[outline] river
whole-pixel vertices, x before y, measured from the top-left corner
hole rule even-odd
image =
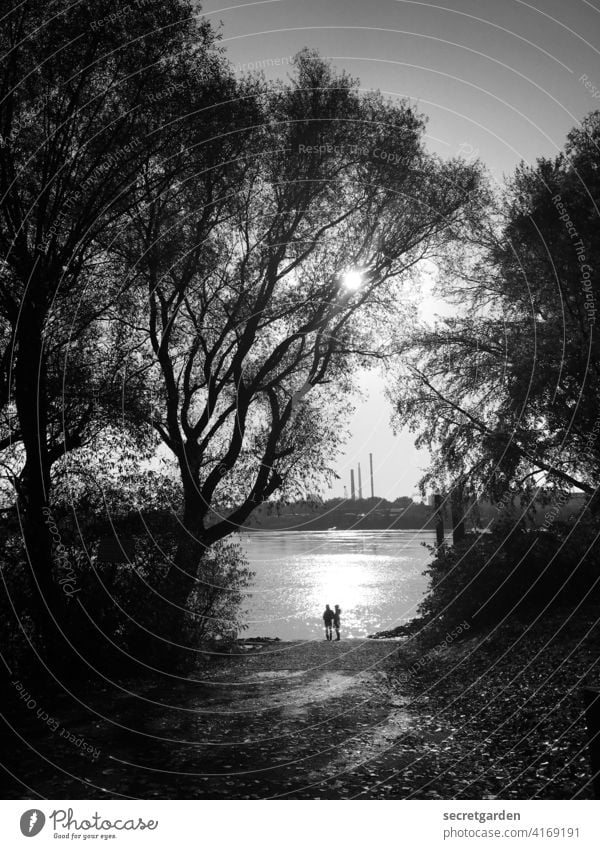
[[[251,568],[256,574],[246,604],[246,637],[267,636],[286,640],[324,638],[321,615],[326,603],[339,604],[342,610],[342,637],[360,638],[379,630],[389,629],[413,618],[427,588],[428,580],[423,572],[432,556],[422,543],[433,544],[435,535],[429,531],[387,530],[350,531],[247,531],[239,538]]]

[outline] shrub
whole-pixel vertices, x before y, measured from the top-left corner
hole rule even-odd
[[[188,609],[175,645],[166,637],[173,610],[163,596],[162,590],[167,572],[175,552],[175,542],[172,536],[163,538],[144,536],[135,537],[135,555],[131,563],[98,563],[97,556],[99,539],[86,541],[87,547],[75,544],[74,537],[62,523],[60,529],[63,542],[61,557],[54,562],[54,577],[57,584],[68,579],[62,588],[66,590],[66,612],[62,626],[74,649],[74,654],[84,659],[79,673],[96,669],[107,676],[121,670],[144,672],[142,666],[190,668],[216,640],[220,644],[235,639],[243,628],[241,605],[253,574],[247,567],[239,545],[230,539],[211,548],[203,560],[200,579],[188,602]],[[8,661],[15,670],[26,669],[30,662],[29,649],[24,629],[38,647],[43,647],[29,614],[31,596],[27,568],[19,540],[15,538],[11,546],[5,545],[2,572],[6,590],[0,605],[0,632]],[[21,627],[12,612],[12,604],[20,615]]]
[[[23,559],[22,547],[15,534],[5,534],[0,543],[0,641],[3,656],[12,676],[17,676],[25,671],[31,660],[30,642],[36,651],[42,651],[43,647],[36,632],[31,607],[30,573]]]
[[[510,615],[528,620],[547,607],[576,606],[596,585],[600,572],[597,565],[598,544],[596,527],[592,521],[584,520],[578,525],[556,523],[549,529],[529,529],[521,524],[497,526],[491,534],[469,535],[456,546],[444,547],[435,558],[427,571],[431,579],[430,591],[418,609],[428,633],[434,635],[465,620],[474,628],[493,626]]]
[[[172,539],[159,540],[145,536],[135,538],[135,556],[131,564],[98,564],[95,551],[90,562],[78,563],[81,590],[79,601],[107,638],[118,646],[124,656],[151,666],[168,664],[183,668],[192,667],[205,649],[213,647],[214,641],[232,641],[243,628],[241,604],[253,574],[247,567],[238,544],[228,539],[214,546],[206,554],[201,565],[199,580],[188,601],[187,610],[177,637],[172,641],[169,625],[174,612],[163,593],[166,576],[175,554],[176,544]]]

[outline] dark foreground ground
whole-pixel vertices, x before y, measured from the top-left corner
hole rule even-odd
[[[549,612],[531,622],[509,621],[485,634],[479,634],[457,643],[448,651],[426,653],[425,662],[415,671],[402,675],[402,670],[411,669],[423,653],[404,645],[402,662],[398,667],[403,693],[408,694],[411,714],[419,717],[418,725],[424,737],[439,729],[444,741],[435,748],[435,775],[423,783],[424,769],[410,798],[422,798],[434,788],[449,798],[582,799],[596,798],[590,764],[583,687],[588,686],[597,691],[600,684],[600,605],[593,601],[585,605]],[[600,757],[600,709],[597,710],[596,746]]]
[[[18,780],[10,778],[6,798],[335,798],[592,798],[579,687],[582,675],[595,667],[598,656],[598,619],[593,611],[563,627],[549,620],[535,628],[512,625],[486,639],[478,635],[427,657],[416,672],[412,664],[424,655],[407,644],[381,640],[264,644],[214,663],[210,671],[185,678],[136,680],[91,687],[76,700],[65,694],[49,703],[30,687],[34,706],[11,685],[19,709],[7,715],[20,737],[7,730],[1,759]]]
[[[13,782],[9,797],[91,798],[286,798],[346,798],[371,789],[378,799],[398,794],[397,772],[414,757],[422,741],[415,736],[403,700],[386,686],[385,668],[397,642],[357,641],[264,644],[225,660],[199,680],[123,682],[120,692],[114,686],[88,692],[85,710],[66,696],[50,707],[42,704],[26,712],[26,727],[20,722],[23,739],[10,753],[13,770],[25,783]],[[55,731],[36,714],[39,707],[61,723]],[[95,751],[83,753],[75,744],[82,737]],[[60,736],[62,727],[75,736],[75,742]]]

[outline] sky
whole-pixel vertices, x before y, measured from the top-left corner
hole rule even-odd
[[[292,56],[306,45],[315,49],[359,80],[363,90],[378,89],[389,96],[407,98],[429,118],[426,139],[427,148],[443,157],[462,156],[480,158],[499,182],[522,160],[532,165],[539,156],[554,156],[563,146],[567,132],[590,111],[600,107],[600,29],[600,0],[537,0],[533,3],[516,0],[454,0],[432,3],[403,0],[269,0],[228,5],[218,0],[206,0],[201,10],[222,32],[222,43],[231,62],[241,71],[262,67],[267,78],[288,78]],[[326,496],[342,496],[344,484],[349,489],[350,468],[361,462],[364,492],[367,488],[369,453],[374,454],[375,494],[387,498],[415,494],[417,482],[427,464],[427,453],[414,449],[414,435],[404,432],[394,435],[390,426],[391,404],[385,399],[383,378],[374,372],[360,378],[369,393],[350,424],[352,435],[344,458],[338,464],[340,479]]]

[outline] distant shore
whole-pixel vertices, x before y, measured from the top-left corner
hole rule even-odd
[[[257,510],[244,525],[242,530],[300,530],[304,531],[339,530],[435,530],[434,518],[432,509],[426,505],[414,503],[402,508],[396,507],[378,507],[367,502],[355,505],[351,502],[344,502],[326,509],[289,509],[278,513],[273,510]]]

